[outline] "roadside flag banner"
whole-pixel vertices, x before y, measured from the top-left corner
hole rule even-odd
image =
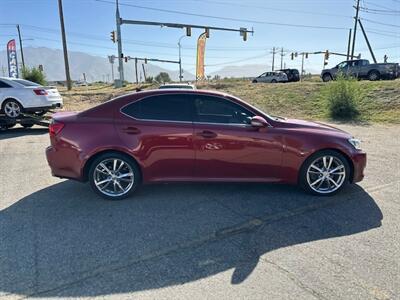
[[[196,71],[196,79],[197,81],[206,79],[205,78],[204,61],[205,55],[206,35],[206,31],[199,36],[197,43],[197,52]]]
[[[8,65],[9,77],[16,78],[18,78],[18,67],[17,60],[16,43],[14,39],[11,39],[7,44],[7,51]]]

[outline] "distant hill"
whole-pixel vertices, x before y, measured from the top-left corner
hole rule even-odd
[[[88,82],[101,81],[107,80],[107,78],[111,78],[111,66],[106,57],[94,56],[83,52],[69,51],[69,58],[71,77],[74,80],[78,80],[83,79],[83,73],[85,73]],[[42,64],[47,78],[50,81],[65,80],[65,76],[63,54],[62,50],[58,49],[52,49],[45,47],[26,47],[24,50],[25,64],[30,67]],[[167,72],[173,80],[178,80],[179,70],[171,71],[149,63],[145,64],[146,76],[155,76],[161,72]],[[124,64],[125,79],[132,82],[135,80],[134,60]],[[0,76],[3,76],[1,66],[7,73],[7,60],[6,51],[0,51]],[[183,74],[185,80],[193,80],[196,76],[185,71]],[[144,78],[141,64],[138,64],[138,73]],[[114,65],[114,70],[115,78],[118,78],[117,71],[117,61]]]
[[[209,75],[213,76],[217,75],[223,78],[228,77],[226,78],[233,77],[254,77],[259,75],[267,71],[270,71],[271,67],[270,65],[254,64],[247,64],[249,65],[233,66],[227,66],[217,71],[210,73]]]

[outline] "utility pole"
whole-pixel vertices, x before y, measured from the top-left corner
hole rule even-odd
[[[72,89],[72,85],[70,75],[68,58],[68,54],[66,38],[65,31],[64,20],[63,13],[62,0],[58,0],[59,12],[60,21],[62,37],[63,48],[64,58],[65,69],[66,77],[67,89],[70,90]]]
[[[352,30],[350,27],[349,32],[348,40],[347,55],[347,60],[349,60],[350,56],[351,46],[351,42]]]
[[[142,66],[144,78],[145,82],[147,80],[146,75],[144,64],[142,62]]]
[[[304,60],[305,54],[303,51],[302,56],[301,72],[300,78],[301,82],[303,80],[304,66]]]
[[[371,46],[368,39],[365,31],[360,19],[358,21],[360,25],[360,27],[361,29],[365,39],[369,50],[375,64],[377,63],[377,61],[374,54]]]
[[[283,67],[283,61],[284,51],[282,46],[280,55],[281,57],[280,68],[282,71]]]
[[[357,4],[356,7],[354,7],[356,10],[355,20],[354,27],[353,37],[352,46],[351,55],[351,59],[353,59],[355,50],[355,45],[357,29],[358,19],[359,11],[360,5],[359,7],[360,1],[361,0],[357,0]]]
[[[21,54],[22,68],[25,69],[25,64],[23,51],[23,47],[21,35],[20,28],[19,24],[15,25],[17,26],[18,36],[19,36],[20,50]]]
[[[182,82],[182,78],[183,78],[182,74],[182,70],[181,53],[181,39],[187,36],[185,35],[184,35],[180,37],[178,42],[179,54],[179,81]]]
[[[119,76],[119,80],[118,84],[116,81],[116,87],[121,87],[123,84],[124,80],[123,61],[122,45],[121,32],[121,20],[119,10],[119,5],[118,0],[116,0],[116,21],[117,33],[118,53],[118,66]]]
[[[273,47],[272,54],[273,54],[272,63],[272,71],[274,71],[274,66],[275,58],[276,50],[275,52],[275,47]]]
[[[138,60],[139,59],[135,58],[135,68],[136,80],[136,84],[138,84],[138,75],[137,64]]]

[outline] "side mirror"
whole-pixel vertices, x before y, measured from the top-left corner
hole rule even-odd
[[[269,124],[263,117],[259,116],[255,116],[251,118],[251,126],[259,128],[264,127],[268,127],[269,125]]]

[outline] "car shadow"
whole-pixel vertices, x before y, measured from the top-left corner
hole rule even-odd
[[[279,248],[331,238],[352,235],[380,227],[383,215],[372,197],[358,185],[349,186],[339,195],[332,197],[315,197],[304,194],[295,187],[283,185],[248,184],[164,184],[144,186],[131,198],[124,201],[111,202],[100,199],[92,193],[87,185],[69,181],[64,181],[31,194],[0,212],[0,275],[0,294],[15,294],[36,297],[83,297],[143,291],[187,283],[233,269],[231,284],[240,284],[254,271],[262,255]]]
[[[48,128],[42,127],[37,127],[35,126],[32,128],[14,127],[9,129],[0,131],[0,140],[2,140],[14,138],[18,137],[31,135],[32,136],[36,135],[40,135],[48,133]]]

